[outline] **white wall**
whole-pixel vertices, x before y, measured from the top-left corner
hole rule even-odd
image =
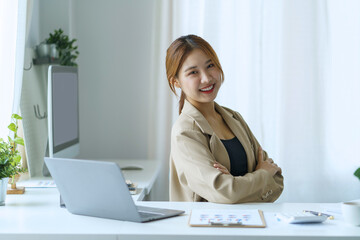
[[[80,116],[81,124],[80,133],[81,141],[80,158],[111,158],[146,159],[148,155],[148,125],[147,120],[151,110],[149,104],[150,96],[149,91],[150,87],[151,45],[153,23],[154,1],[144,1],[110,0],[104,1],[90,0],[78,0],[73,2],[73,29],[74,37],[78,39],[80,55],[78,59],[80,79]]]

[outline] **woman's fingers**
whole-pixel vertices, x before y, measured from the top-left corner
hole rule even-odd
[[[213,167],[217,169],[221,172],[225,174],[230,174],[230,173],[226,167],[221,164],[217,162],[216,161],[213,165]]]
[[[256,168],[256,170],[260,169],[264,169],[268,171],[273,175],[275,175],[278,171],[280,174],[282,173],[282,169],[275,163],[274,162],[272,158],[270,158],[264,159],[264,154],[263,150],[260,145],[258,149],[258,162]]]
[[[228,169],[221,165],[222,166],[214,165],[214,167],[220,171],[225,174],[229,174],[229,173]]]

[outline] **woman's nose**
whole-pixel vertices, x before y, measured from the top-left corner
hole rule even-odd
[[[202,79],[200,80],[204,83],[208,83],[212,80],[211,79],[210,73],[209,75],[206,71],[202,74]]]

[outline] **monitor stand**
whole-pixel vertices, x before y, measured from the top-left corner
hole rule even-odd
[[[43,176],[47,177],[51,177],[51,175],[47,167],[45,162],[43,162],[43,168],[42,170]],[[62,208],[66,208],[66,206],[60,194],[60,207]],[[45,155],[45,157],[49,157],[49,144],[47,144]]]

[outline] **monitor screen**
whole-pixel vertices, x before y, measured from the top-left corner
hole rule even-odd
[[[48,79],[48,113],[49,149],[49,157],[75,157],[79,151],[79,119],[78,72],[76,67],[62,66],[49,66]]]
[[[56,152],[66,147],[66,146],[78,141],[79,134],[78,123],[78,91],[77,76],[75,73],[63,72],[54,72],[52,78],[53,78],[52,91],[52,106],[53,128],[53,138],[54,152]]]

